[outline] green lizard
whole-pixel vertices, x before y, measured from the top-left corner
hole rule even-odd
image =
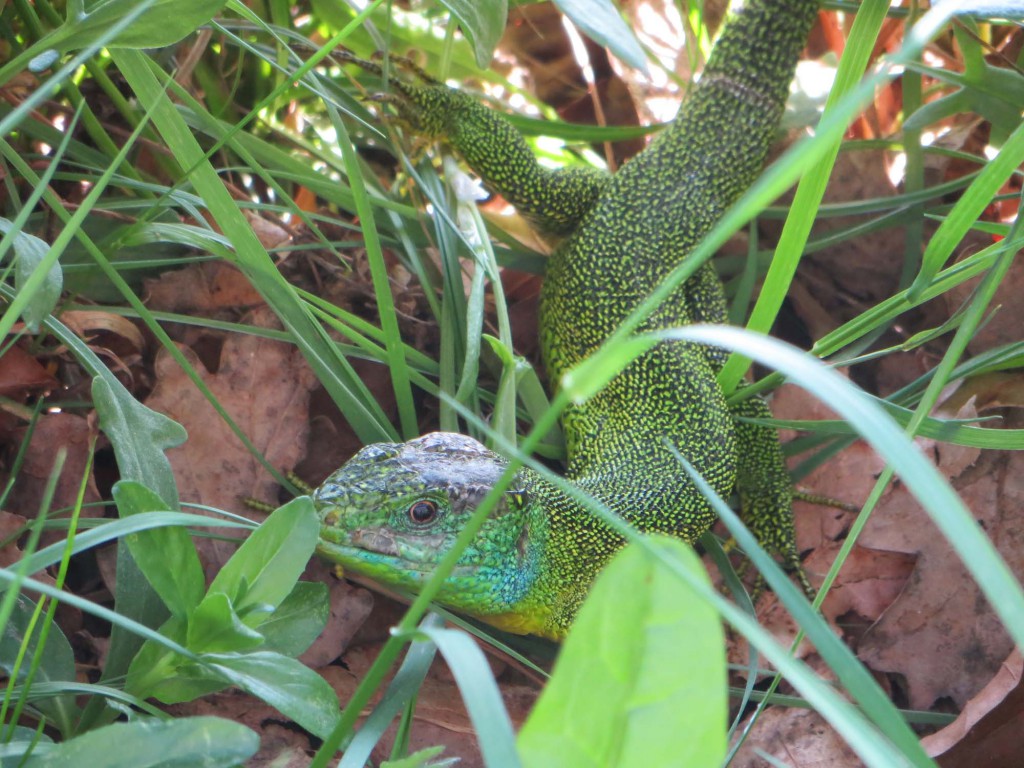
[[[564,237],[550,259],[543,289],[540,321],[543,358],[552,382],[596,350],[645,297],[679,264],[758,174],[777,128],[797,59],[816,13],[817,0],[753,0],[732,13],[693,92],[671,126],[613,176],[580,169],[553,171],[539,166],[524,140],[505,120],[462,93],[433,82],[396,82],[392,101],[401,119],[420,135],[447,141],[482,178],[544,232]],[[716,380],[725,352],[682,342],[664,342],[638,359],[586,404],[570,406],[563,415],[570,481],[643,531],[670,533],[692,542],[715,520],[710,506],[681,469],[669,446],[679,450],[723,498],[737,493],[745,521],[764,544],[803,577],[793,533],[792,488],[775,431],[736,418],[769,416],[765,403],[753,397],[731,411]],[[344,566],[388,585],[416,589],[452,544],[463,523],[501,473],[506,461],[467,436],[436,432],[406,443],[369,445],[328,478],[314,495],[322,516],[321,552]],[[563,637],[598,571],[624,541],[571,498],[525,467],[444,585],[439,600],[507,631]],[[707,263],[649,319],[642,330],[727,320],[723,289]]]

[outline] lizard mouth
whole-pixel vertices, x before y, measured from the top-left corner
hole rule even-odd
[[[433,572],[442,553],[441,548],[446,539],[443,535],[433,536],[419,536],[411,542],[388,531],[379,529],[358,529],[342,533],[333,528],[326,527],[321,530],[321,538],[318,548],[331,560],[354,571],[410,586],[420,585]],[[452,577],[470,576],[476,571],[475,567],[463,565],[455,568]]]
[[[433,569],[431,565],[409,561],[399,556],[349,544],[338,543],[322,538],[318,545],[318,550],[332,561],[352,570],[374,574],[379,571],[383,573],[407,573],[414,576],[413,580],[417,583]]]

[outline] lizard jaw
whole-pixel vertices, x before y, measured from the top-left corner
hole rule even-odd
[[[441,548],[448,537],[441,535],[417,538],[415,545],[390,532],[377,529],[355,529],[340,537],[338,529],[326,527],[321,530],[319,549],[333,561],[345,567],[364,572],[391,583],[404,583],[406,579],[398,578],[407,574],[411,584],[421,584],[433,573],[442,554]],[[469,577],[477,572],[476,565],[457,565],[450,577]]]

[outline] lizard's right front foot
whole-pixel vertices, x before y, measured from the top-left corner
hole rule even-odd
[[[477,106],[475,101],[469,96],[450,88],[432,77],[409,58],[389,53],[388,58],[399,70],[412,75],[419,83],[400,78],[390,78],[386,81],[393,91],[373,94],[366,99],[375,103],[390,106],[394,113],[393,117],[417,136],[429,139],[446,139],[464,112]],[[336,56],[341,60],[355,65],[367,71],[386,77],[386,72],[379,63],[360,58],[340,50]]]

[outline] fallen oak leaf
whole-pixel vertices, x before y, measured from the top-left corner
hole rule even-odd
[[[991,768],[1015,768],[1020,765],[1020,735],[1024,722],[1024,686],[1022,680],[1024,659],[1016,648],[1004,662],[996,674],[983,689],[966,704],[956,720],[941,730],[922,739],[922,743],[930,757],[937,758],[942,768],[970,768],[981,765]]]

